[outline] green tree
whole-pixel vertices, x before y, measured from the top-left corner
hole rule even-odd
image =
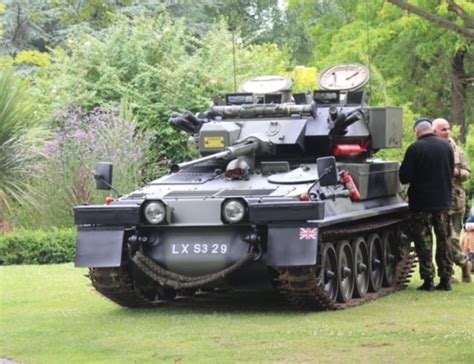
[[[451,98],[451,121],[461,126],[461,138],[463,141],[466,134],[467,116],[472,116],[472,101],[473,94],[469,92],[469,86],[474,78],[474,68],[467,65],[474,60],[473,50],[474,46],[474,4],[470,1],[459,0],[461,1],[448,0],[439,6],[425,7],[422,3],[417,6],[402,0],[388,0],[388,2],[398,7],[411,13],[415,14],[440,29],[446,29],[450,31],[453,42],[450,48],[450,68],[449,78]],[[451,34],[457,34],[456,38]]]
[[[281,1],[274,0],[162,0],[158,2],[154,0],[133,0],[117,5],[116,11],[130,18],[139,16],[156,17],[165,13],[169,14],[173,19],[183,19],[187,30],[197,37],[202,37],[211,29],[213,25],[223,19],[238,31],[247,44],[256,44],[274,42],[281,34],[285,16]]]
[[[114,25],[118,18],[123,17],[131,19],[139,17],[157,17],[165,13],[169,14],[173,19],[184,19],[186,29],[199,37],[204,36],[214,24],[223,18],[230,24],[237,28],[248,43],[263,43],[271,41],[281,34],[281,27],[284,15],[278,0],[169,0],[38,0],[34,1],[24,0],[4,0],[5,12],[2,17],[5,31],[2,41],[3,46],[2,53],[13,55],[22,50],[36,50],[42,52],[64,43],[68,36],[79,30],[86,30],[91,33],[99,34],[101,30]]]
[[[2,20],[4,31],[2,38],[2,53],[15,56],[21,50],[34,50],[45,53],[48,49],[62,44],[71,33],[80,29],[100,30],[112,24],[115,19],[117,7],[125,5],[129,1],[107,0],[37,0],[33,1],[25,0],[4,0],[5,11],[2,15]]]
[[[342,0],[288,0],[286,12],[286,26],[280,30],[284,34],[280,42],[287,44],[292,53],[293,61],[297,64],[301,64],[308,65],[313,62],[314,49],[318,46],[321,46],[325,39],[324,32],[326,31],[332,35],[337,32],[339,28],[351,21],[353,13],[352,10],[356,4],[352,1]]]

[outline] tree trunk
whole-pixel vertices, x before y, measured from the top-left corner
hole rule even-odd
[[[28,19],[23,17],[22,13],[22,9],[19,3],[17,3],[16,25],[16,27],[12,38],[12,42],[17,48],[21,46],[26,36],[28,25]]]
[[[468,80],[468,75],[466,74],[464,62],[467,50],[464,48],[457,51],[452,61],[452,71],[451,94],[451,122],[456,125],[460,125],[460,140],[463,144],[465,141],[466,108]]]

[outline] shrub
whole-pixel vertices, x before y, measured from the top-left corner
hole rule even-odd
[[[27,203],[31,194],[29,180],[37,171],[35,167],[38,158],[42,153],[35,147],[44,140],[45,132],[39,128],[35,127],[35,116],[32,102],[26,94],[27,84],[16,77],[12,69],[8,67],[0,70],[0,226],[5,224],[6,214],[10,209],[12,203]]]
[[[148,149],[151,134],[137,131],[137,124],[133,121],[129,121],[119,116],[117,112],[111,112],[96,108],[90,112],[86,112],[76,107],[71,107],[56,115],[57,128],[53,139],[48,141],[44,145],[44,153],[46,157],[41,166],[42,173],[35,181],[35,186],[38,192],[37,199],[40,203],[33,205],[24,205],[17,208],[11,218],[16,226],[27,228],[46,228],[50,226],[64,227],[72,226],[72,208],[78,204],[91,203],[102,203],[109,192],[101,192],[96,190],[92,173],[98,160],[110,162],[114,165],[114,187],[122,193],[129,192],[134,189],[141,183],[143,166],[146,161],[145,153]]]
[[[61,229],[53,228],[52,230],[46,231],[37,231],[27,230],[4,233],[0,235],[0,265],[23,264],[50,264],[70,262],[74,260],[75,252],[75,245],[76,233],[75,229]]]
[[[45,53],[40,52],[35,50],[25,50],[27,51],[22,51],[15,57],[14,62],[15,66],[23,63],[28,64],[39,66],[46,66],[50,64],[49,56]]]

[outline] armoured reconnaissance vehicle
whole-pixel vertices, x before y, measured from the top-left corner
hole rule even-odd
[[[403,223],[408,215],[407,205],[400,195],[401,189],[398,179],[398,162],[376,160],[373,155],[382,148],[400,148],[402,141],[402,109],[394,107],[367,107],[368,94],[363,89],[369,78],[367,67],[356,64],[332,66],[319,77],[320,90],[311,93],[291,94],[291,81],[277,76],[260,77],[246,82],[239,91],[228,95],[203,113],[173,113],[170,124],[189,133],[203,157],[194,160],[172,165],[168,174],[131,193],[122,196],[105,205],[82,205],[74,208],[75,222],[78,226],[76,266],[90,268],[89,276],[96,290],[119,305],[130,307],[156,306],[181,294],[222,289],[232,290],[271,289],[284,295],[290,303],[312,309],[332,309],[349,307],[404,288],[412,270],[414,259],[403,231]],[[98,188],[110,189],[112,165],[99,162],[95,175]]]

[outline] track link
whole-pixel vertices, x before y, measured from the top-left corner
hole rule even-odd
[[[289,302],[294,305],[312,310],[337,310],[344,309],[360,305],[406,288],[410,278],[414,270],[415,260],[415,255],[411,248],[406,250],[397,265],[395,283],[390,287],[383,287],[375,293],[368,293],[364,298],[353,298],[345,303],[340,303],[331,301],[321,286],[318,269],[318,266],[294,267],[284,267],[278,269],[279,276],[276,280],[278,285],[278,289]],[[325,243],[335,242],[340,240],[352,238],[361,234],[365,235],[379,230],[394,227],[403,220],[397,219],[391,219],[382,221],[369,223],[348,228],[332,229],[321,232],[322,242]]]
[[[88,277],[91,281],[93,287],[104,296],[116,303],[124,307],[137,308],[154,307],[158,306],[159,302],[151,300],[144,296],[139,289],[136,288],[132,282],[130,273],[126,270],[126,267],[120,267],[116,268],[90,268]]]

